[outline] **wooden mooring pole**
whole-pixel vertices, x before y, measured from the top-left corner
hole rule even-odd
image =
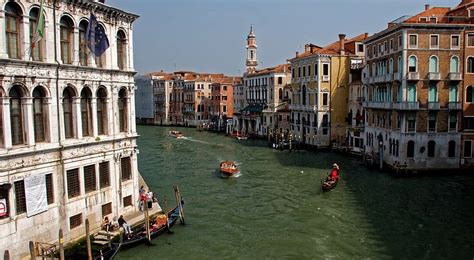
[[[31,260],[35,260],[36,258],[35,246],[33,241],[30,241],[29,243],[29,247]]]
[[[144,203],[144,217],[146,232],[148,241],[151,241],[150,232],[150,223],[149,219],[148,204],[146,200]]]
[[[10,258],[9,251],[7,250],[5,250],[4,255],[4,260],[10,260]]]
[[[60,260],[64,260],[65,259],[64,250],[64,242],[63,233],[62,229],[59,229],[59,258]]]
[[[87,256],[89,260],[92,260],[91,245],[90,236],[90,232],[89,221],[87,218],[85,222],[86,232],[86,240]]]
[[[183,202],[179,189],[178,185],[174,186],[176,200],[178,207],[179,212],[180,222],[182,225],[185,225],[184,213]]]

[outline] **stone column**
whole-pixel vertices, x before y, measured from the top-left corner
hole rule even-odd
[[[3,118],[4,128],[4,145],[6,149],[8,149],[12,147],[11,131],[11,126],[10,128],[11,123],[10,116],[10,101],[8,97],[2,97],[0,99],[2,107]],[[2,23],[0,23],[0,24],[4,24]]]
[[[4,23],[5,15],[5,11],[2,9],[0,9],[0,20],[3,22],[0,22],[0,33],[2,40],[0,40],[0,57],[1,59],[5,59],[8,58],[7,52],[6,49],[5,30],[5,21]]]
[[[52,106],[51,108],[52,98],[50,97],[44,97],[43,102],[44,112],[47,116],[46,122],[44,122],[46,131],[45,134],[45,140],[50,142],[54,142],[57,140],[53,140],[54,135],[55,137],[59,139],[58,134],[59,133],[53,132],[53,125],[52,121],[55,113],[52,113]],[[56,125],[56,127],[60,127],[58,126]]]
[[[30,60],[31,55],[30,54],[32,50],[31,49],[30,39],[29,16],[27,15],[23,15],[21,25],[23,30],[21,30],[22,35],[20,39],[21,47],[20,45],[20,50],[22,54],[21,56],[23,60]]]
[[[79,59],[79,29],[78,27],[74,27],[73,40],[73,49],[72,56],[73,54],[72,64],[76,66],[77,66],[80,64]]]
[[[125,67],[128,71],[132,71],[134,70],[134,66],[133,61],[134,61],[133,44],[133,26],[131,23],[130,26],[127,37],[127,57]]]
[[[133,84],[131,87],[129,99],[128,97],[127,102],[127,106],[128,112],[127,110],[128,120],[128,132],[131,133],[136,133],[136,127],[135,108],[135,87]]]
[[[83,135],[82,134],[82,129],[81,110],[81,101],[80,97],[74,97],[73,100],[73,122],[75,122],[74,127],[75,125],[76,134],[76,138],[78,139],[82,139]]]
[[[25,116],[24,125],[24,130],[26,133],[26,143],[30,146],[34,146],[35,144],[34,124],[33,105],[33,98],[29,97],[23,97],[22,100],[22,112],[23,112]]]
[[[92,113],[92,136],[97,137],[98,135],[98,126],[97,109],[97,99],[98,98],[94,97],[91,99]]]

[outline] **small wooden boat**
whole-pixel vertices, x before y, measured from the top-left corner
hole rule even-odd
[[[236,138],[239,140],[247,140],[248,138],[248,136],[237,136]]]
[[[339,166],[336,164],[335,163],[331,173],[322,184],[321,188],[322,188],[323,191],[329,191],[336,187],[337,184],[339,180]],[[332,176],[334,172],[335,176],[334,179],[330,177]]]
[[[120,249],[122,245],[122,236],[118,243],[113,243],[109,240],[101,239],[95,235],[91,245],[92,259],[97,260],[112,260],[116,256]],[[83,260],[81,259],[87,260],[88,258],[87,254],[87,250],[85,246],[80,246],[71,252],[65,253],[65,259],[78,260]],[[99,236],[102,236],[99,232]]]
[[[172,137],[180,139],[178,138],[184,138],[184,136],[182,132],[175,130],[171,130],[173,131],[169,131],[169,135]]]
[[[338,180],[335,181],[331,180],[325,180],[322,184],[321,188],[322,188],[323,191],[329,191],[336,187],[336,186],[338,182]]]
[[[235,162],[229,161],[224,161],[220,163],[220,171],[224,176],[229,177],[233,176],[240,173],[240,171],[237,166]]]
[[[152,224],[150,226],[150,238],[153,239],[159,236],[168,231],[172,227],[174,226],[177,221],[179,217],[179,207],[177,207],[167,213],[168,219],[168,225],[164,225],[159,227],[154,228]],[[122,249],[127,249],[146,242],[148,240],[145,228],[141,227],[133,232],[132,236],[125,238],[122,243]]]

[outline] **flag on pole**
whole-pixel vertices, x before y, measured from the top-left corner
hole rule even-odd
[[[44,32],[45,20],[43,8],[44,8],[44,0],[41,0],[40,10],[39,12],[36,29],[31,41],[31,49],[34,49],[36,44],[43,38]],[[30,52],[33,53],[33,51]]]
[[[99,25],[95,16],[93,13],[91,13],[88,27],[87,28],[86,34],[87,44],[92,53],[97,57],[102,55],[109,47],[109,41],[107,36],[103,27]]]

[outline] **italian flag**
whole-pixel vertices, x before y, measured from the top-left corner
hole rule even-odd
[[[43,38],[44,28],[45,25],[43,7],[44,9],[44,0],[41,0],[41,4],[40,8],[38,21],[36,29],[31,42],[31,49],[33,49],[38,42]]]

